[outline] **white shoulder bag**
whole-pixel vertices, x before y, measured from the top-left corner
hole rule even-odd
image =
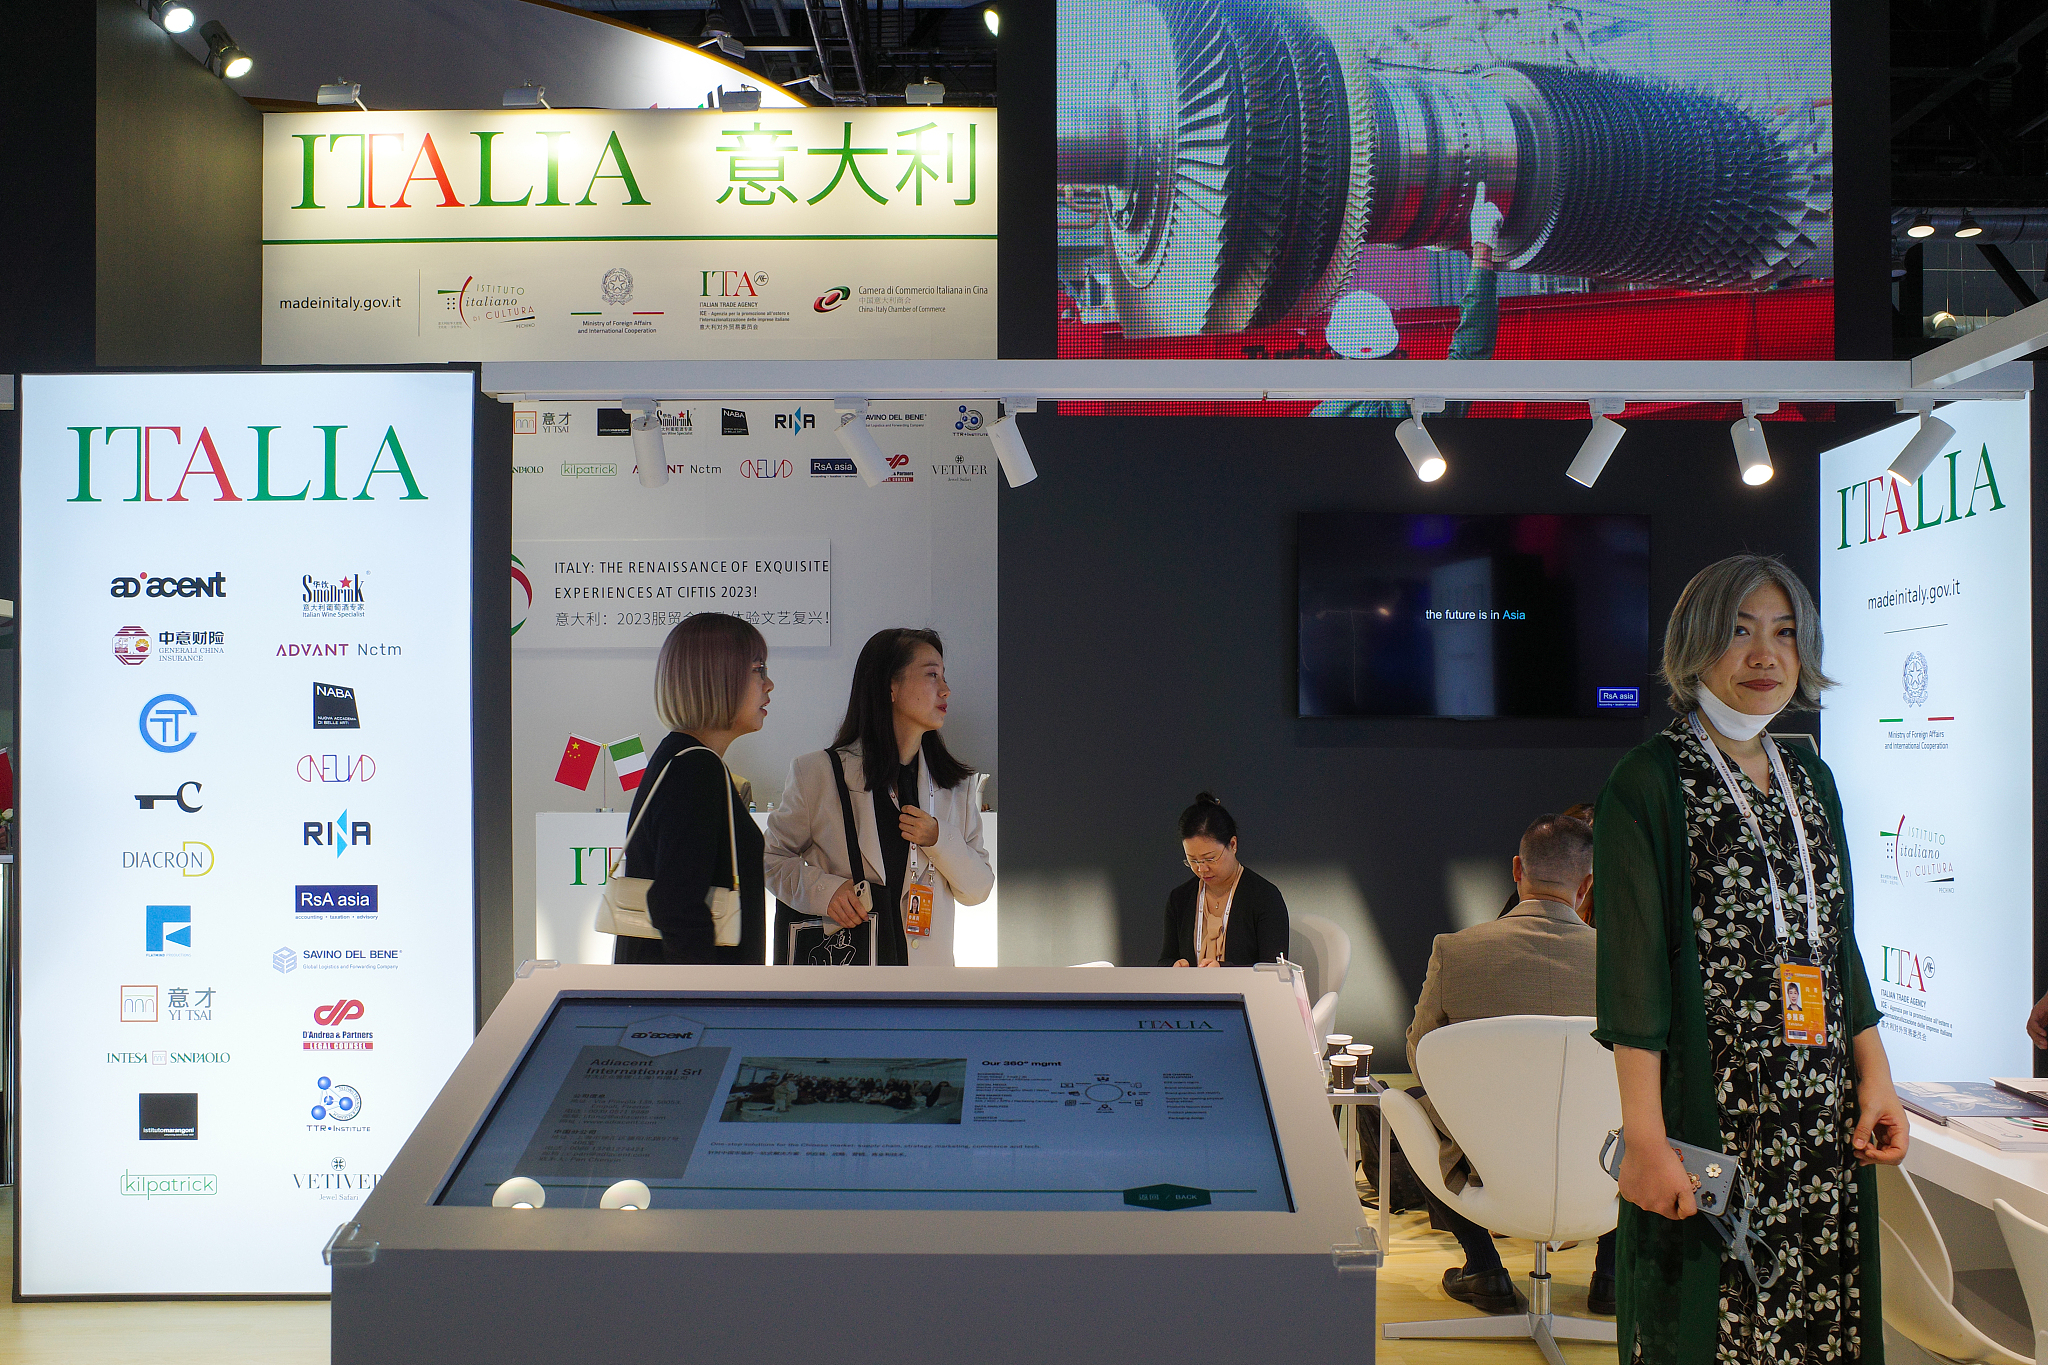
[[[654,879],[613,875],[608,878],[593,925],[598,932],[640,938],[658,939],[662,936],[649,918],[648,897]],[[734,881],[731,887],[714,887],[709,890],[708,905],[714,925],[716,946],[735,946],[739,943],[742,919],[730,774],[727,768],[725,790],[730,862]],[[621,864],[637,830],[651,808],[661,784],[674,761],[690,751],[714,752],[698,745],[675,755],[657,776],[627,834],[621,853]]]

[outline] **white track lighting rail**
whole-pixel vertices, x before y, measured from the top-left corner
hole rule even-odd
[[[2043,315],[2011,335],[2048,328],[2048,302],[1908,361],[1681,361],[1375,360],[1151,360],[1147,359],[740,361],[678,362],[484,362],[481,387],[502,401],[611,401],[629,393],[670,401],[823,400],[854,393],[878,402],[1000,398],[1029,394],[1041,401],[1235,401],[1408,400],[1421,393],[1456,401],[1586,404],[1592,398],[1623,394],[1630,403],[1708,403],[1769,396],[1782,402],[1895,403],[1934,396],[1941,401],[2015,399],[2033,390],[2033,367],[2010,360],[2039,342],[1991,341],[1982,353],[1956,351],[2036,313]]]

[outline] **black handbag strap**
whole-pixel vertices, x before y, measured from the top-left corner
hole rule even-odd
[[[858,845],[854,811],[849,788],[841,765],[842,757],[841,750],[827,750],[826,755],[832,770],[842,811],[843,824],[847,843],[850,880],[856,883],[866,881],[863,857]]]

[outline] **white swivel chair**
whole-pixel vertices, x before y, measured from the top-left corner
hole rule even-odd
[[[2048,1357],[2048,1227],[2018,1212],[2005,1199],[1994,1200],[1994,1208],[2025,1297],[2034,1326],[2037,1361]]]
[[[1432,1158],[1411,1162],[1416,1175],[1445,1203],[1484,1228],[1536,1242],[1527,1314],[1386,1324],[1385,1338],[1514,1339],[1534,1341],[1551,1365],[1565,1365],[1557,1340],[1615,1343],[1616,1324],[1552,1313],[1546,1244],[1600,1236],[1617,1226],[1617,1187],[1598,1162],[1607,1133],[1620,1126],[1620,1104],[1613,1056],[1590,1036],[1596,1020],[1581,1016],[1517,1015],[1470,1021],[1433,1030],[1418,1046],[1417,1067],[1430,1100],[1484,1183],[1451,1193]],[[1420,1103],[1394,1089],[1381,1096],[1382,1111],[1407,1152],[1435,1154],[1438,1137]]]
[[[1334,922],[1317,915],[1291,912],[1289,917],[1290,933],[1289,958],[1305,968],[1317,1040],[1327,1035],[1333,1030],[1338,999],[1348,974],[1351,946],[1348,937]]]
[[[2033,1365],[2030,1358],[2016,1354],[1986,1336],[1955,1307],[1952,1266],[1943,1239],[1910,1175],[1897,1166],[1875,1166],[1880,1202],[1880,1250],[1884,1321],[1888,1326],[1928,1352],[1943,1359],[1987,1365]]]

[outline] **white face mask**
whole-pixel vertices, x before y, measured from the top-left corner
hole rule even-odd
[[[1711,693],[1704,685],[1697,690],[1697,700],[1708,721],[1717,732],[1732,741],[1745,742],[1755,737],[1783,710],[1783,706],[1767,714],[1755,715],[1734,710]]]

